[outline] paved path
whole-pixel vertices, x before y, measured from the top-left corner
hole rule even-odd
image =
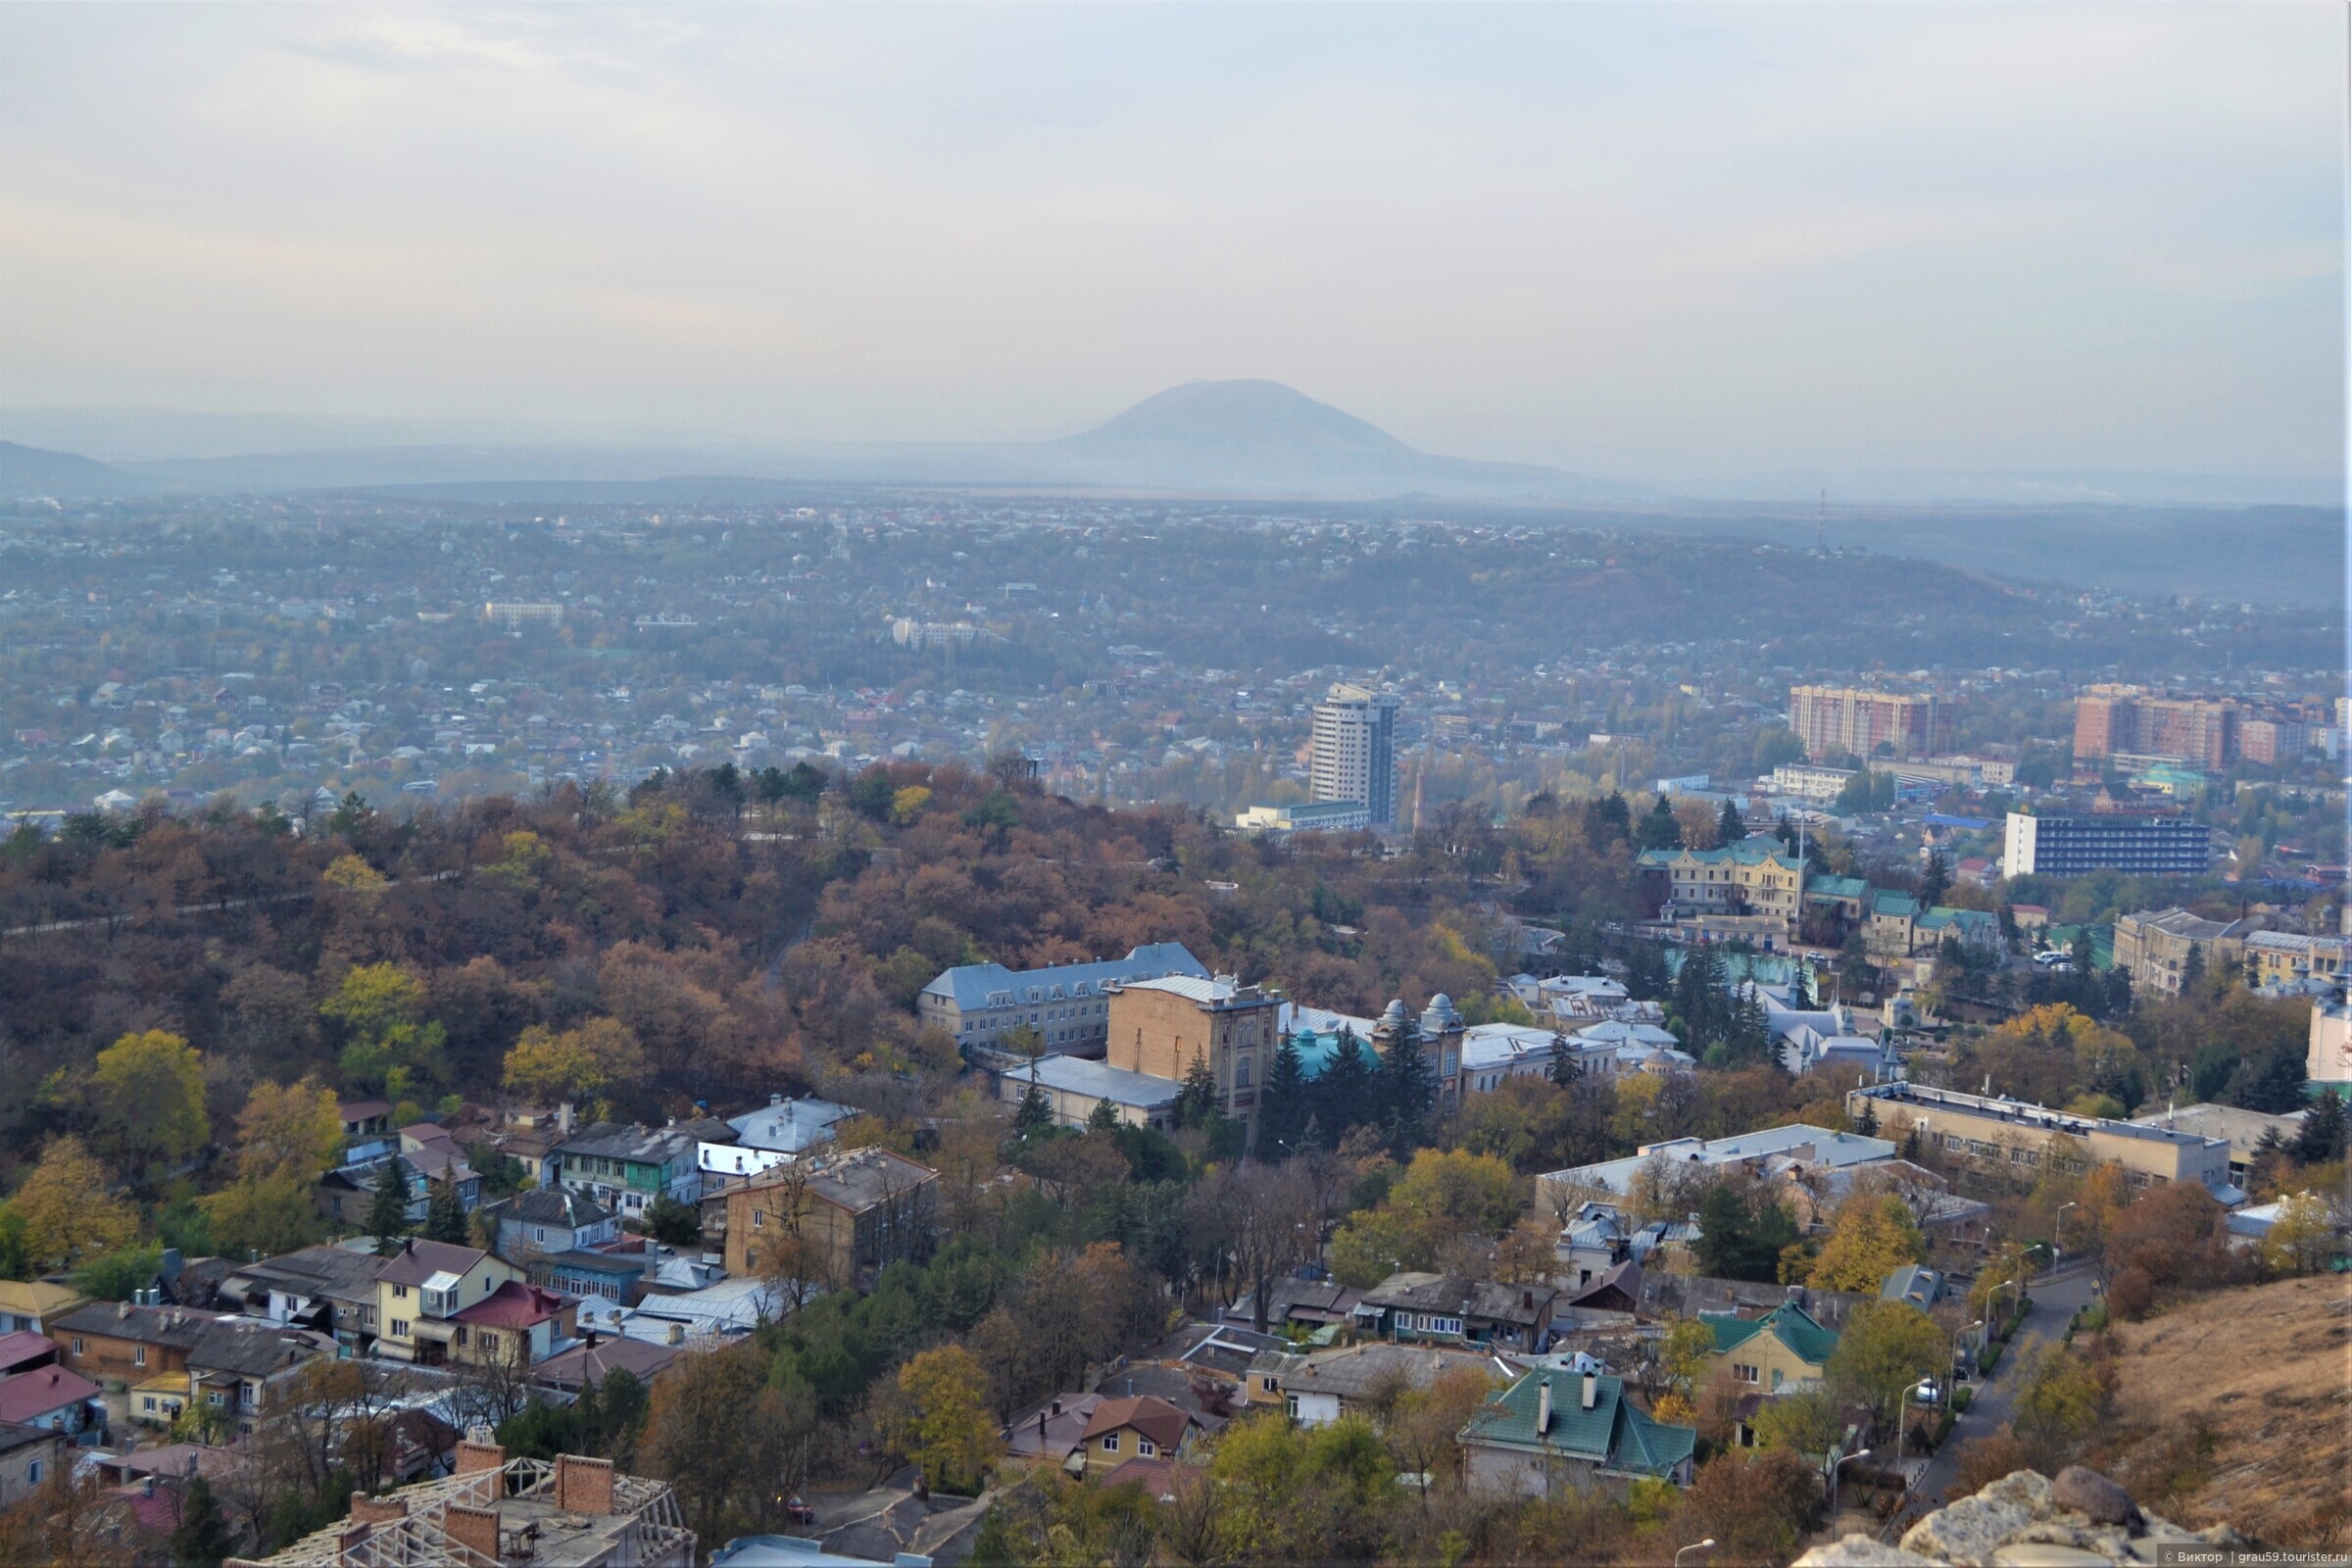
[[[2058,1278],[2041,1280],[2031,1290],[2033,1308],[2009,1343],[1991,1378],[1977,1380],[1971,1407],[1960,1415],[1951,1434],[1928,1464],[1911,1489],[1908,1506],[1915,1510],[1940,1504],[1944,1492],[1956,1476],[1958,1448],[1966,1440],[1988,1434],[2010,1420],[2020,1359],[2018,1352],[2028,1338],[2036,1336],[2054,1342],[2060,1339],[2073,1312],[2092,1299],[2095,1273],[2087,1268]]]

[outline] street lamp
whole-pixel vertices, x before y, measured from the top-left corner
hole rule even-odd
[[[1898,1404],[1897,1445],[1898,1461],[1902,1450],[1902,1440],[1905,1434],[1904,1424],[1909,1406],[1915,1401],[1925,1407],[1936,1402],[1938,1392],[1931,1375],[1923,1373],[1918,1383],[1906,1387]]]
[[[2055,1213],[2053,1249],[2056,1257],[2063,1257],[2063,1215],[2067,1209],[2078,1206],[2078,1201],[2071,1200],[2060,1205]]]
[[[1831,1475],[1830,1503],[1829,1512],[1833,1525],[1837,1517],[1839,1474],[1844,1464],[1869,1456],[1872,1450],[1866,1447],[1837,1459],[1834,1464]]]
[[[1694,1552],[1706,1553],[1715,1550],[1718,1543],[1712,1538],[1707,1538],[1678,1549],[1674,1559],[1676,1568],[1680,1568],[1687,1553]]]

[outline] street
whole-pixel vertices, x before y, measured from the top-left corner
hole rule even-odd
[[[2053,1279],[2044,1277],[2032,1291],[2033,1308],[2007,1346],[1991,1379],[1978,1379],[1971,1408],[1961,1414],[1950,1435],[1914,1482],[1907,1506],[1916,1509],[1938,1504],[1956,1473],[1958,1448],[1967,1439],[1991,1433],[2010,1419],[2020,1358],[2018,1353],[2028,1339],[2035,1337],[2054,1342],[2061,1338],[2074,1311],[2093,1299],[2094,1272],[2086,1268]]]

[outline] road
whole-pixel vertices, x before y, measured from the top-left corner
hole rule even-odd
[[[2030,1336],[2051,1341],[2059,1340],[2075,1310],[2092,1300],[2095,1272],[2085,1268],[2055,1279],[2043,1279],[2032,1288],[2033,1307],[2005,1350],[1990,1380],[1978,1380],[1970,1408],[1960,1415],[1950,1436],[1930,1461],[1911,1490],[1910,1508],[1940,1505],[1943,1494],[1956,1475],[1958,1447],[1968,1439],[1987,1434],[2009,1421],[2016,1391],[2020,1348]]]

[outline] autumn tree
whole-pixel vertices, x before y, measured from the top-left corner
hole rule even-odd
[[[1367,1288],[1398,1269],[1426,1268],[1436,1261],[1441,1247],[1464,1237],[1493,1238],[1507,1230],[1516,1220],[1520,1200],[1510,1167],[1498,1158],[1456,1151],[1421,1150],[1379,1206],[1350,1217],[1334,1236],[1328,1252],[1335,1273],[1347,1284]]]
[[[53,1138],[27,1178],[8,1202],[9,1212],[22,1223],[24,1248],[30,1265],[43,1270],[74,1264],[103,1251],[130,1247],[138,1239],[139,1223],[134,1207],[111,1192],[112,1174],[75,1137]]]
[[[255,1086],[238,1117],[237,1176],[229,1185],[201,1200],[218,1245],[231,1256],[254,1250],[272,1256],[308,1245],[318,1236],[322,1226],[313,1189],[318,1177],[330,1166],[343,1136],[336,1096],[312,1077],[290,1086],[265,1081]]]
[[[200,1054],[183,1037],[159,1030],[123,1035],[96,1056],[95,1085],[103,1121],[112,1131],[112,1139],[133,1169],[142,1170],[152,1161],[175,1162],[191,1156],[206,1144],[210,1130],[204,1100],[204,1065]]]
[[[1697,1469],[1687,1502],[1688,1515],[1695,1528],[1714,1540],[1721,1559],[1727,1563],[1758,1564],[1782,1561],[1809,1524],[1821,1497],[1821,1478],[1813,1464],[1793,1448],[1776,1447],[1719,1453]]]
[[[997,1426],[989,1407],[987,1375],[969,1350],[953,1344],[920,1352],[901,1367],[897,1382],[906,1407],[897,1441],[935,1490],[965,1494],[977,1493],[1001,1450]]]
[[[420,979],[395,963],[383,962],[353,967],[318,1011],[340,1030],[344,1043],[337,1063],[346,1082],[384,1090],[399,1099],[439,1074],[445,1031],[440,1023],[424,1018],[425,993]]]
[[[813,1402],[805,1385],[771,1378],[768,1360],[755,1343],[682,1356],[654,1385],[638,1455],[650,1474],[671,1483],[689,1526],[706,1542],[769,1531],[784,1523],[782,1504],[808,1467],[807,1443],[813,1427]]]
[[[2260,1254],[2265,1267],[2274,1273],[2299,1275],[2315,1273],[2327,1267],[2339,1251],[2334,1215],[2326,1199],[2308,1191],[2280,1200],[2275,1220],[2261,1244]]]
[[[1896,1195],[1858,1192],[1839,1206],[1831,1231],[1807,1280],[1814,1289],[1875,1294],[1897,1268],[1926,1261],[1927,1244],[1908,1205]]]
[[[1850,1401],[1867,1403],[1881,1422],[1891,1426],[1898,1418],[1904,1391],[1924,1378],[1943,1375],[1951,1360],[1950,1343],[1945,1331],[1911,1303],[1898,1301],[1869,1301],[1855,1307],[1846,1319],[1825,1371],[1832,1390]]]
[[[588,1019],[575,1028],[558,1031],[541,1024],[527,1027],[504,1059],[504,1087],[534,1102],[579,1102],[636,1083],[646,1075],[645,1055],[634,1032],[616,1019],[599,1016]]]

